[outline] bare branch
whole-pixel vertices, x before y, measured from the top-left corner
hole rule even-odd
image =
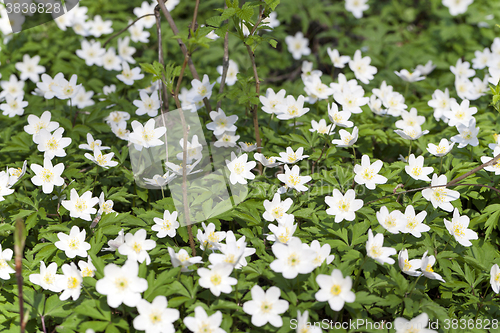
[[[143,18],[154,15],[156,14],[147,14],[138,18],[132,22],[124,28],[116,33],[109,37],[103,45],[103,48],[113,39],[124,32],[138,21]]]

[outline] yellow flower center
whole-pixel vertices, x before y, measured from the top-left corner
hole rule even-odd
[[[280,242],[285,244],[286,243],[290,240],[290,232],[289,228],[285,228],[285,232],[280,234],[278,237],[277,237]]]
[[[403,268],[403,271],[410,271],[412,267],[412,266],[406,258],[405,261],[404,259],[405,264]]]
[[[446,196],[446,192],[444,188],[442,187],[434,189],[434,197],[436,201],[442,202],[444,201]]]
[[[272,309],[272,304],[268,303],[267,301],[263,301],[261,305],[261,311],[264,313],[269,313]]]
[[[418,166],[416,166],[412,169],[412,173],[416,176],[420,176],[422,173],[422,168]]]
[[[396,224],[396,218],[392,216],[388,216],[385,221],[386,226],[390,227],[394,227]]]
[[[211,281],[213,285],[217,286],[217,285],[221,284],[222,281],[221,276],[217,274],[213,274],[210,278],[210,282]]]
[[[235,258],[234,254],[229,254],[225,257],[224,261],[231,264],[235,264],[236,260],[236,256]]]
[[[283,217],[284,211],[282,207],[276,207],[272,210],[272,214],[274,218],[279,218]]]
[[[76,210],[79,210],[77,211],[82,212],[87,209],[87,205],[84,199],[78,198],[75,205]]]
[[[291,185],[295,186],[299,184],[300,182],[300,176],[294,175],[289,175],[288,180]]]
[[[382,250],[380,246],[372,245],[369,250],[371,257],[376,258],[380,257],[382,254]]]
[[[74,238],[69,241],[68,245],[70,249],[74,250],[78,249],[79,245],[80,245],[80,241],[76,238]]]
[[[49,285],[53,284],[55,280],[55,276],[53,274],[47,273],[46,273],[43,278],[44,282]]]
[[[85,267],[81,272],[82,273],[82,277],[91,277],[93,276],[93,272],[89,267]]]
[[[133,249],[137,254],[141,252],[142,248],[142,245],[140,243],[136,242],[135,241],[132,247]]]
[[[436,151],[437,153],[442,154],[446,153],[446,149],[447,150],[445,146],[443,146],[439,145],[438,147],[437,145]]]
[[[244,168],[245,169],[243,164],[241,163],[236,163],[234,166],[234,172],[238,175],[242,174],[244,172]]]
[[[122,277],[118,278],[116,278],[114,282],[116,287],[119,291],[123,291],[127,289],[128,285],[128,281],[126,278]]]
[[[338,296],[341,292],[341,286],[336,284],[335,284],[331,287],[330,292],[331,294],[335,296]]]
[[[8,267],[8,265],[5,259],[0,259],[0,270],[2,270]]]
[[[419,223],[416,217],[408,217],[407,220],[407,228],[411,230],[415,229],[415,228]]]
[[[349,202],[346,200],[339,200],[338,204],[338,208],[342,211],[344,212],[348,212],[350,207],[350,202]]]
[[[152,312],[149,317],[151,322],[152,323],[156,325],[162,321],[161,314],[157,312]]]
[[[77,278],[73,277],[69,277],[68,279],[68,283],[67,287],[70,289],[74,289],[78,287],[80,284]]]
[[[287,259],[288,265],[293,267],[299,264],[300,262],[300,261],[296,253],[292,253]]]
[[[462,230],[464,229],[462,225],[460,224],[455,224],[453,227],[453,231],[454,235],[458,237],[462,237],[465,236],[465,232]]]
[[[287,109],[288,112],[290,116],[294,116],[298,115],[298,109],[294,104],[293,106],[289,106]]]
[[[434,272],[433,268],[432,270],[432,265],[430,264],[428,264],[425,270],[425,271],[430,272]]]
[[[297,160],[297,156],[296,153],[290,153],[292,154],[288,154],[288,162],[291,163],[295,162]]]
[[[57,150],[59,145],[56,139],[54,138],[52,138],[48,140],[46,146],[51,150]]]
[[[362,177],[367,180],[371,180],[374,176],[374,171],[370,168],[365,168],[363,172],[362,173]]]

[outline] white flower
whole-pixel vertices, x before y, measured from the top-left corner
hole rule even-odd
[[[2,252],[2,248],[0,244],[0,279],[7,280],[9,280],[10,276],[10,274],[15,273],[15,271],[7,262],[11,260],[13,255],[13,251],[10,249],[4,249]]]
[[[444,280],[439,274],[435,273],[432,267],[436,261],[435,257],[433,255],[429,256],[427,256],[428,251],[426,251],[423,256],[421,262],[421,268],[422,274],[426,277],[430,279],[436,279],[445,282]]]
[[[102,250],[105,251],[116,251],[124,242],[124,229],[121,229],[119,233],[118,234],[117,238],[108,241],[108,244],[109,248],[106,248]]]
[[[293,36],[289,36],[285,37],[285,41],[287,45],[288,50],[292,55],[295,60],[299,60],[302,56],[306,56],[311,54],[311,50],[308,46],[310,41],[304,37],[303,33],[299,31]]]
[[[130,119],[130,115],[128,112],[120,111],[113,111],[105,118],[104,119],[108,125],[112,126],[113,125],[117,126],[123,124],[126,126],[126,122]]]
[[[57,85],[54,85],[52,88],[57,98],[62,100],[74,98],[79,91],[82,86],[82,84],[77,85],[77,75],[73,74],[68,82],[63,76],[57,81]]]
[[[150,33],[147,31],[145,31],[143,26],[139,24],[134,24],[130,26],[128,30],[131,36],[130,37],[133,42],[145,43],[149,43],[149,39]],[[130,24],[131,23],[131,19],[129,23]]]
[[[71,101],[68,101],[68,105],[73,105],[80,109],[82,109],[88,106],[92,106],[96,103],[92,100],[92,95],[93,97],[94,93],[93,91],[86,92],[85,88],[82,86],[78,91],[71,99]]]
[[[38,144],[37,148],[40,152],[44,152],[44,158],[53,159],[55,156],[62,157],[66,156],[65,148],[71,144],[72,138],[62,137],[65,128],[59,127],[51,134],[47,129],[43,128],[37,134],[33,136],[33,141]]]
[[[335,257],[334,255],[330,255],[331,250],[331,246],[329,244],[325,244],[321,246],[318,240],[313,240],[310,245],[310,247],[308,244],[304,243],[302,244],[305,249],[310,249],[314,251],[315,251],[315,257],[312,263],[317,267],[321,266],[324,261],[326,260],[326,264],[328,265],[333,261]]]
[[[241,142],[237,143],[240,145],[242,151],[247,152],[247,153],[250,152],[257,150],[258,148],[256,143],[246,142]]]
[[[97,213],[98,215],[102,215],[104,213],[108,214],[112,212],[116,212],[113,209],[113,204],[114,204],[112,200],[109,200],[105,201],[104,194],[102,191],[99,197],[99,209]]]
[[[62,265],[61,269],[62,269],[64,275],[60,276],[56,279],[56,282],[63,291],[59,298],[64,301],[71,297],[73,300],[77,300],[79,298],[81,290],[83,280],[82,275],[74,263],[69,264],[71,265],[66,264]]]
[[[243,304],[243,311],[252,316],[251,323],[259,328],[268,322],[275,327],[280,327],[284,324],[281,315],[288,310],[289,304],[287,301],[279,299],[281,292],[280,288],[273,286],[269,288],[266,292],[258,285],[254,285],[251,290],[252,301],[248,301]]]
[[[45,66],[39,66],[40,56],[36,55],[34,57],[30,57],[28,54],[24,54],[22,62],[17,62],[14,67],[21,72],[20,79],[24,81],[29,79],[33,82],[37,83],[40,79],[39,74],[45,73]]]
[[[416,180],[431,181],[428,175],[434,171],[433,167],[423,167],[424,161],[424,157],[419,155],[416,159],[414,153],[409,156],[408,164],[410,165],[405,166],[405,170],[407,174],[411,177]]]
[[[136,51],[137,50],[133,47],[129,46],[130,41],[130,37],[126,35],[126,37],[118,39],[118,54],[122,61],[125,61],[134,65],[136,61],[134,60],[132,56]]]
[[[295,153],[291,147],[287,147],[285,152],[280,152],[279,155],[281,156],[276,159],[280,161],[287,164],[293,164],[304,159],[305,158],[309,157],[309,155],[303,155],[303,153],[304,147],[299,147]]]
[[[194,317],[185,317],[183,320],[184,323],[189,330],[194,333],[204,333],[208,332],[213,333],[227,333],[220,326],[222,322],[222,314],[219,310],[209,317],[205,311],[202,306],[198,306],[194,309],[195,315]]]
[[[93,266],[91,258],[92,257],[88,256],[88,261],[86,262],[82,260],[81,259],[78,263],[78,266],[80,269],[82,277],[94,277],[96,269],[94,265]]]
[[[415,72],[409,72],[408,70],[404,69],[400,70],[402,71],[395,71],[394,73],[398,76],[403,80],[409,82],[415,82],[423,80],[427,77],[424,76],[421,76],[421,72],[418,70],[413,71]]]
[[[432,94],[432,99],[428,103],[434,110],[434,117],[438,122],[440,119],[447,120],[443,113],[451,109],[451,101],[455,99],[450,97],[448,88],[446,88],[444,92],[438,89]]]
[[[484,69],[490,61],[490,60],[492,56],[491,50],[488,48],[484,48],[484,50],[483,51],[477,50],[474,52],[475,56],[476,57],[472,59],[472,68],[477,69]]]
[[[408,127],[415,127],[417,128],[422,125],[425,121],[425,117],[423,116],[418,116],[417,111],[415,108],[411,108],[409,112],[405,110],[402,110],[400,115],[403,119],[402,120],[398,120],[395,124],[397,128],[404,129]]]
[[[316,132],[320,134],[325,134],[329,135],[333,134],[332,124],[328,125],[327,124],[325,120],[326,119],[322,119],[318,122],[312,119],[311,124],[312,128],[308,130],[311,132]]]
[[[235,132],[224,132],[226,133],[220,135],[216,135],[217,140],[214,144],[215,147],[234,147],[236,146],[236,142],[240,137],[239,135],[235,135]]]
[[[497,161],[495,164],[488,166],[484,168],[486,171],[495,172],[495,175],[500,175],[500,161]],[[481,161],[483,164],[488,162],[492,160],[493,158],[486,156],[482,156],[481,159]],[[494,149],[493,156],[495,157],[500,154],[500,146],[498,146]]]
[[[167,308],[168,303],[166,297],[162,295],[159,295],[150,303],[142,298],[136,305],[139,315],[133,319],[133,323],[134,329],[144,331],[147,333],[174,333],[175,329],[173,322],[177,321],[180,317],[179,310]]]
[[[361,185],[364,184],[369,189],[374,190],[377,184],[384,184],[387,182],[387,178],[378,174],[383,165],[382,161],[378,160],[370,164],[370,159],[368,155],[363,155],[361,161],[361,165],[356,164],[354,167],[355,176],[354,179],[356,183]]]
[[[100,140],[94,140],[93,136],[89,133],[87,133],[87,144],[80,144],[79,147],[80,149],[91,150],[89,151],[94,151],[94,148],[98,147],[101,151],[102,150],[110,149],[110,147],[104,146],[102,146],[102,141]]]
[[[431,201],[434,208],[438,207],[444,210],[449,212],[453,211],[454,207],[450,202],[456,200],[460,198],[460,192],[448,189],[444,186],[440,186],[442,187],[437,187],[425,189],[422,191],[422,195],[426,200]],[[444,185],[448,183],[446,175],[441,175],[433,174],[431,186]]]
[[[351,61],[350,59],[349,66],[354,73],[357,79],[366,84],[368,84],[370,80],[372,80],[377,72],[377,68],[370,65],[371,61],[371,58],[367,56],[363,57],[361,55],[361,51],[357,49]],[[361,3],[365,0],[360,0],[359,3]]]
[[[272,157],[266,158],[263,154],[259,153],[255,153],[254,155],[254,159],[257,161],[258,161],[265,167],[275,167],[280,165],[284,163],[278,162],[277,161],[278,157]]]
[[[125,236],[125,242],[118,247],[118,252],[123,255],[127,255],[127,260],[137,261],[140,263],[146,261],[146,265],[150,264],[151,260],[147,251],[154,249],[156,246],[156,242],[150,239],[146,239],[147,233],[145,229],[140,229],[134,234],[128,232]]]
[[[500,291],[500,269],[498,265],[499,264],[495,264],[491,267],[490,272],[490,283],[492,288],[494,292],[498,294]]]
[[[94,150],[94,155],[92,156],[91,154],[87,153],[84,154],[85,157],[95,163],[95,164],[107,169],[110,167],[113,167],[118,165],[118,161],[112,161],[113,155],[114,157],[114,152],[113,152],[103,155],[99,147],[95,147]]]
[[[308,95],[307,101],[311,104],[315,103],[318,100],[324,100],[333,94],[333,89],[328,86],[322,82],[319,76],[312,76],[303,82],[305,86],[304,90]]]
[[[353,14],[354,17],[358,19],[362,17],[363,16],[363,12],[369,8],[369,5],[366,4],[368,0],[345,0],[345,9]]]
[[[349,147],[356,143],[358,138],[358,128],[356,125],[353,129],[352,134],[351,134],[345,130],[341,129],[339,132],[341,138],[339,139],[332,140],[332,144],[338,145],[336,146],[340,148],[343,147]]]
[[[437,333],[437,331],[424,328],[428,325],[429,321],[428,315],[425,313],[423,313],[409,321],[406,319],[401,317],[397,317],[394,321],[394,328],[396,329],[396,333],[408,333],[412,332],[425,333]],[[446,1],[448,0],[444,0],[442,1]]]
[[[397,253],[395,249],[390,247],[383,247],[384,234],[380,233],[374,236],[371,227],[368,231],[368,240],[366,246],[367,255],[381,264],[387,263],[391,265],[395,263],[395,259],[389,257]]]
[[[90,29],[89,33],[95,37],[99,37],[102,35],[109,34],[113,32],[112,25],[112,21],[110,20],[103,21],[100,15],[96,15],[93,20],[88,21],[90,25]]]
[[[268,227],[272,234],[268,235],[266,239],[270,241],[277,242],[284,244],[289,244],[290,240],[296,238],[292,236],[296,230],[298,225],[294,223],[294,214],[289,214],[278,220],[278,226],[270,223]]]
[[[424,75],[424,76],[429,74],[437,67],[433,64],[432,60],[430,60],[424,65],[417,65],[415,69],[416,72],[417,70],[422,74],[420,75]]]
[[[131,69],[128,63],[124,61],[123,63],[122,61],[122,73],[116,76],[118,80],[122,81],[124,84],[129,85],[133,85],[135,81],[144,78],[144,74],[141,73],[141,69],[138,67]]]
[[[427,215],[427,211],[422,211],[415,216],[415,211],[413,205],[408,205],[406,208],[400,224],[400,231],[403,233],[409,233],[418,238],[420,238],[422,232],[426,232],[430,230],[429,226],[423,223]]]
[[[291,188],[295,189],[300,192],[307,191],[308,188],[303,184],[308,182],[313,178],[310,176],[300,176],[300,170],[298,165],[294,165],[291,171],[287,164],[284,166],[285,172],[284,174],[277,174],[277,178],[285,184],[285,188]]]
[[[69,258],[73,258],[76,256],[87,257],[87,252],[91,247],[89,243],[85,242],[85,237],[86,233],[85,229],[80,230],[77,226],[73,226],[70,231],[69,235],[61,232],[57,234],[59,240],[53,244],[59,249],[65,252],[65,255]]]
[[[175,173],[170,174],[170,171],[168,171],[163,175],[159,174],[155,174],[151,179],[145,177],[143,178],[146,183],[146,184],[154,186],[164,187],[166,185],[172,180],[177,177],[177,174]],[[182,175],[182,170],[181,173]]]
[[[104,267],[104,277],[96,282],[95,288],[97,292],[103,295],[107,295],[107,302],[110,307],[116,308],[123,303],[128,306],[135,307],[141,299],[140,293],[147,290],[148,286],[146,279],[138,277],[139,265],[135,260],[127,260],[124,265],[121,267],[111,263]]]
[[[408,260],[408,251],[405,249],[399,252],[398,259],[398,264],[402,272],[408,275],[413,276],[419,276],[422,274],[420,271],[416,271],[421,268],[421,260],[419,259]]]
[[[277,18],[277,13],[275,12],[271,12],[269,15],[269,16],[262,20],[262,24],[264,24],[272,28],[278,27],[280,25],[280,21]],[[267,28],[266,31],[269,31]]]
[[[221,254],[217,253],[213,253],[209,255],[209,261],[214,265],[221,263],[228,263],[234,266],[235,269],[239,269],[247,265],[246,257],[253,255],[257,251],[253,248],[246,247],[245,236],[240,237],[237,241],[233,232],[231,230],[227,232],[226,239],[226,244],[220,244],[219,250],[221,251]]]
[[[20,168],[8,168],[9,179],[8,186],[11,187],[14,185],[25,175],[26,171],[27,164],[27,160],[25,160],[22,167]]]
[[[45,74],[41,74],[41,82],[36,82],[37,88],[34,90],[36,91],[38,95],[42,96],[46,99],[51,99],[55,96],[55,92],[53,89],[54,87],[60,85],[58,84],[63,78],[64,80],[64,76],[61,72],[57,74],[56,74],[54,78],[52,79],[49,75]]]
[[[116,53],[114,47],[110,47],[107,51],[102,57],[102,64],[104,68],[108,71],[121,71],[122,69],[121,62],[124,62],[120,58]]]
[[[416,126],[412,127],[406,127],[402,130],[393,130],[404,139],[409,140],[416,140],[420,138],[422,136],[430,132],[427,130],[422,131],[420,126]]]
[[[459,134],[454,136],[450,139],[453,142],[458,143],[458,148],[462,148],[468,145],[477,146],[479,143],[477,136],[480,128],[476,126],[476,122],[475,118],[472,118],[468,125],[459,124],[457,127]]]
[[[228,65],[226,77],[225,84],[229,86],[233,86],[236,83],[237,79],[237,75],[239,72],[238,66],[236,62],[235,62],[231,59],[229,59],[229,63]],[[218,66],[217,68],[217,72],[222,75],[217,80],[218,83],[221,83],[222,76],[223,70],[223,66]]]
[[[17,115],[20,116],[24,114],[24,109],[27,105],[28,107],[28,102],[24,101],[23,100],[23,96],[13,97],[11,95],[7,95],[6,100],[4,104],[0,104],[0,110],[3,110],[2,114],[11,118]]]
[[[0,100],[7,96],[8,95],[10,95],[15,98],[22,96],[24,96],[24,88],[25,82],[22,80],[18,80],[16,76],[12,73],[8,81],[0,81],[0,86],[2,91],[0,91]]]
[[[6,200],[3,197],[14,193],[14,190],[9,187],[11,187],[9,174],[4,171],[0,171],[0,201]]]
[[[186,272],[191,271],[187,268],[193,264],[202,263],[202,260],[201,256],[190,257],[188,253],[185,249],[180,249],[178,253],[175,253],[174,249],[170,247],[168,247],[168,251],[170,256],[173,267],[175,267],[182,266],[181,270],[182,272]]]
[[[216,232],[214,223],[209,223],[207,227],[203,221],[202,224],[204,231],[203,233],[200,228],[198,229],[197,238],[200,243],[200,248],[205,251],[205,248],[213,250],[220,248],[220,243],[226,236],[226,232],[222,231]]]
[[[31,164],[30,168],[35,172],[35,176],[31,178],[32,183],[37,186],[42,186],[43,192],[47,194],[52,193],[54,186],[61,186],[65,183],[61,175],[64,170],[64,164],[60,163],[54,166],[52,164],[50,159],[45,158],[43,167],[37,164]]]
[[[286,213],[290,208],[294,201],[290,198],[288,198],[283,201],[282,202],[279,193],[275,193],[272,201],[264,200],[263,204],[266,211],[263,214],[263,218],[268,221],[272,222],[276,219],[278,221],[289,214]]]
[[[156,3],[150,3],[147,1],[143,1],[141,5],[141,7],[137,7],[133,9],[133,12],[137,17],[138,18],[148,14],[154,14],[155,4]],[[154,26],[156,22],[155,17],[152,15],[143,18],[136,23],[136,24],[148,29]]]
[[[344,68],[346,64],[350,61],[350,57],[348,56],[342,56],[340,55],[338,50],[337,49],[333,49],[333,50],[329,47],[328,46],[327,51],[327,52],[334,67],[340,68]]]
[[[380,224],[388,231],[393,234],[398,234],[400,230],[401,225],[404,221],[404,216],[399,210],[395,210],[389,213],[387,206],[382,206],[376,214],[377,219]]]
[[[384,80],[381,84],[380,88],[373,88],[372,91],[373,94],[382,100],[383,100],[389,95],[393,93],[393,88],[391,85],[387,85],[386,81]]]
[[[232,161],[226,161],[227,166],[230,172],[230,180],[231,184],[235,185],[237,183],[243,184],[247,184],[247,179],[254,179],[255,175],[251,171],[256,165],[255,161],[246,162],[248,161],[248,154],[243,154],[238,157],[232,152],[231,154]]]
[[[342,272],[338,269],[334,269],[330,275],[320,274],[316,277],[316,281],[321,289],[315,294],[316,300],[320,302],[328,301],[331,309],[335,311],[339,311],[343,308],[345,303],[351,303],[355,301],[355,294],[351,291],[352,285],[352,281],[351,277],[347,276],[344,279]]]
[[[477,107],[469,107],[471,101],[464,99],[460,105],[454,100],[451,101],[450,106],[451,109],[443,112],[444,116],[449,119],[448,124],[450,126],[457,126],[460,124],[467,126],[472,118],[473,120],[473,115],[477,113]]]
[[[283,88],[277,93],[276,94],[272,88],[268,88],[266,91],[266,96],[260,96],[259,99],[263,106],[262,105],[262,110],[268,114],[279,113],[279,109],[278,106],[284,103],[285,99],[286,92]]]
[[[153,92],[150,96],[145,91],[141,91],[140,96],[141,100],[134,100],[133,103],[138,109],[136,110],[136,114],[140,116],[141,115],[148,114],[148,116],[153,117],[157,116],[160,105],[160,101],[157,93]]]
[[[333,125],[329,125],[329,127],[332,126],[331,131],[332,132],[328,134],[332,134],[335,127],[336,126],[347,127],[351,127],[353,126],[353,122],[348,120],[351,116],[351,112],[347,111],[339,111],[338,108],[337,104],[333,103],[332,102],[331,107],[329,103],[328,106],[328,116],[331,121],[332,121]],[[325,125],[326,127],[326,123],[325,121]]]
[[[453,74],[457,77],[464,78],[469,78],[474,76],[475,74],[475,70],[471,69],[470,68],[470,63],[466,61],[464,62],[463,63],[461,58],[459,58],[455,66],[450,66],[450,69]],[[470,0],[465,0],[468,1]]]
[[[57,264],[53,261],[47,268],[43,261],[40,261],[40,274],[29,274],[29,281],[34,284],[41,286],[45,290],[49,290],[57,293],[61,291],[62,287],[58,284],[56,282],[60,275],[56,274],[57,270]]]
[[[195,79],[191,80],[193,95],[192,94],[193,102],[197,102],[202,100],[205,98],[209,99],[211,97],[212,93],[213,86],[214,86],[216,82],[215,81],[211,84],[209,80],[209,78],[207,74],[205,74],[202,81],[198,80],[199,79]]]
[[[348,81],[347,80],[344,74],[340,73],[338,75],[338,83],[334,82],[330,83],[330,87],[334,90],[334,93],[338,92],[342,92],[345,90],[343,89],[348,89],[355,90],[361,88],[362,90],[362,87],[358,85],[358,83],[356,79],[352,79]]]
[[[386,94],[386,95],[382,100],[383,105],[387,110],[387,114],[397,117],[401,115],[402,111],[408,107],[405,103],[405,99],[403,95],[397,92],[391,92]]]
[[[93,207],[100,202],[97,197],[92,197],[92,191],[87,191],[81,196],[78,195],[76,189],[72,188],[70,194],[70,200],[65,200],[61,201],[61,205],[65,208],[70,212],[70,217],[77,218],[81,218],[88,221],[92,220],[90,214],[94,214],[98,211]]]
[[[277,106],[278,110],[276,114],[278,119],[283,120],[287,120],[297,118],[307,113],[311,109],[303,107],[305,99],[301,94],[297,99],[290,95],[289,94],[281,105]]]
[[[272,245],[272,251],[276,258],[270,265],[270,268],[275,272],[281,273],[285,279],[293,279],[299,274],[307,274],[312,272],[317,266],[310,260],[317,255],[314,250],[304,247],[300,239],[295,237],[286,244],[287,245],[277,242]]]
[[[214,111],[211,111],[210,114],[212,121],[206,125],[207,129],[213,131],[214,135],[220,135],[226,132],[234,132],[238,128],[234,124],[239,119],[237,115],[226,116],[223,110],[219,107],[218,112]]]
[[[472,230],[468,228],[470,220],[468,216],[464,215],[461,217],[457,208],[454,208],[453,218],[451,222],[445,219],[444,218],[444,223],[446,227],[450,234],[454,236],[455,240],[464,246],[470,246],[473,244],[469,241],[472,240],[478,239],[477,233]]]
[[[364,96],[364,92],[362,88],[356,89],[351,89],[347,85],[342,92],[338,91],[334,93],[334,98],[337,103],[343,106],[343,111],[348,111],[352,113],[357,114],[362,113],[361,106],[367,105],[369,98]]]
[[[129,134],[129,141],[134,144],[136,150],[140,151],[144,148],[148,148],[164,144],[164,142],[159,138],[166,133],[167,128],[163,126],[161,127],[155,128],[155,119],[150,119],[143,125],[139,122],[134,120],[131,124],[133,129],[133,132]]]
[[[335,222],[338,223],[345,219],[348,221],[353,221],[355,218],[355,212],[363,207],[363,200],[359,199],[355,199],[355,191],[352,189],[347,190],[344,196],[338,189],[334,189],[332,195],[333,196],[325,196],[325,203],[330,207],[325,211],[329,215],[335,215]]]
[[[435,146],[437,145],[430,143],[428,145],[427,151],[433,155],[439,157],[445,156],[445,155],[449,153],[455,144],[455,142],[453,142],[450,146],[450,144],[447,139],[443,138],[442,140],[441,138],[439,145]]]
[[[175,211],[171,213],[167,210],[164,211],[163,219],[158,218],[156,217],[153,219],[156,224],[150,228],[154,231],[157,231],[157,238],[163,238],[168,235],[170,237],[175,237],[176,233],[176,229],[180,226],[179,222],[177,220],[178,213]]]
[[[216,296],[220,296],[221,292],[228,294],[232,292],[232,285],[237,285],[237,281],[235,278],[229,277],[233,269],[233,265],[228,263],[218,263],[220,264],[213,265],[211,269],[204,268],[200,268],[196,271],[200,277],[198,281],[200,286],[204,288],[210,289],[211,293]]]

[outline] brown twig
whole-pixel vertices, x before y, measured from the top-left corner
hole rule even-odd
[[[138,21],[143,18],[154,15],[155,14],[147,14],[138,18],[132,22],[124,28],[116,33],[109,37],[103,45],[103,48],[113,39],[124,32]]]
[[[219,91],[219,95],[223,93],[225,85],[229,63],[229,56],[228,45],[229,33],[230,32],[226,31],[224,39],[224,49],[222,71],[221,81]],[[222,99],[220,99],[217,103],[216,108],[216,112],[221,107]],[[227,4],[225,2],[224,9],[228,8],[227,7]],[[224,22],[226,23],[229,21],[227,20]]]
[[[500,154],[496,156],[491,160],[471,170],[465,174],[461,176],[454,179],[447,184],[448,186],[456,183],[479,171],[491,165],[493,165],[498,161],[500,160]]]
[[[281,75],[264,79],[264,83],[281,81],[284,80],[293,81],[298,75],[301,71],[301,67],[297,67],[294,71]]]
[[[168,22],[174,34],[175,35],[179,35],[179,31],[170,13],[166,7],[164,2],[161,0],[157,0],[160,8]],[[195,79],[200,80],[200,78],[192,61],[190,56],[188,60],[188,65],[189,69]],[[177,41],[185,57],[188,55],[188,50],[181,38],[178,38]],[[209,100],[205,97],[203,100],[208,113],[212,110]]]
[[[159,62],[162,66],[162,68],[165,68],[164,56],[162,40],[161,25],[161,16],[159,10],[159,6],[155,6],[155,16],[157,32],[158,46],[158,54]],[[163,99],[161,93],[159,94],[161,109],[162,114],[169,109],[169,100],[168,102],[169,97],[166,85],[160,80],[159,85],[160,83],[160,89],[163,93]],[[163,80],[166,80],[164,74],[162,73]]]

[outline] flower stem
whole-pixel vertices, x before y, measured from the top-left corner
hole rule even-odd
[[[440,161],[439,175],[440,174],[441,174],[442,167],[443,163],[443,156],[441,156]]]
[[[408,155],[408,160],[410,155],[411,154],[412,142],[411,140],[410,140],[409,150]]]
[[[420,274],[415,281],[413,285],[410,289],[409,292],[410,290],[410,295],[409,293],[408,297],[412,297],[411,296],[416,286],[418,281],[423,274]],[[406,298],[406,295],[405,296]]]

